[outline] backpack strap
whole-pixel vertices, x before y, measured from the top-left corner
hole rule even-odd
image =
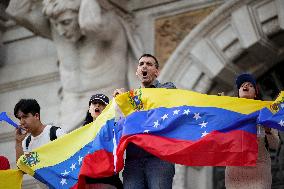
[[[27,137],[26,142],[26,150],[28,150],[28,147],[31,141],[31,134]]]
[[[56,130],[60,128],[61,127],[51,126],[50,131],[50,141],[52,141],[56,139],[57,139]],[[27,151],[29,146],[29,145],[31,141],[31,135],[29,135],[26,140],[26,144],[25,145]]]
[[[56,139],[57,139],[56,130],[60,128],[61,127],[51,126],[50,131],[50,141],[52,141]]]

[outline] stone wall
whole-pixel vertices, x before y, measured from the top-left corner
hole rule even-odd
[[[60,88],[59,76],[57,62],[57,55],[53,44],[48,40],[36,36],[29,31],[21,27],[17,26],[11,21],[6,22],[2,19],[0,40],[2,45],[0,49],[1,60],[2,64],[0,68],[0,111],[6,111],[11,118],[17,122],[13,114],[13,109],[18,100],[22,98],[36,98],[41,106],[41,118],[44,123],[57,123],[58,115],[58,107],[59,101],[58,92]],[[13,169],[16,168],[15,155],[14,129],[10,126],[2,122],[1,121],[0,138],[0,147],[1,155],[7,156]],[[38,188],[35,181],[32,177],[25,175],[25,180],[22,188]]]
[[[127,1],[111,0],[114,4],[118,5],[123,11],[130,12],[134,15],[136,24],[146,52],[157,55],[163,66],[159,79],[163,81],[173,81],[179,88],[188,89],[200,92],[215,94],[221,91],[230,93],[235,75],[241,72],[250,71],[258,77],[270,68],[283,60],[284,33],[284,5],[282,0],[232,0],[228,1],[214,0],[155,0],[147,1],[131,0]],[[57,124],[58,118],[61,85],[59,79],[58,62],[55,47],[51,41],[36,36],[27,30],[16,25],[0,14],[0,111],[7,111],[9,116],[13,118],[13,107],[20,98],[37,98],[42,108],[42,119],[44,123],[53,123]],[[179,189],[208,189],[213,188],[213,167],[191,167],[177,166],[174,188]],[[0,138],[0,150],[2,154],[8,157],[13,167],[15,167],[14,130],[10,126],[1,123]],[[34,180],[27,178],[24,183],[24,188],[36,188]]]
[[[2,61],[3,65],[0,70],[0,111],[7,111],[9,116],[14,119],[13,112],[13,107],[20,98],[34,98],[38,100],[42,108],[41,114],[41,118],[44,123],[57,123],[58,113],[59,109],[58,105],[60,101],[60,87],[57,56],[55,48],[51,41],[36,36],[24,28],[20,27],[11,21],[3,23],[2,35],[1,40],[3,45],[1,51],[3,57]],[[115,4],[119,5],[123,10],[130,11],[134,14],[139,33],[144,42],[145,50],[147,52],[158,55],[159,59],[164,63],[181,40],[182,41],[184,36],[209,13],[218,6],[220,5],[221,1],[194,0],[192,1],[159,0],[153,1],[129,1],[128,4],[120,4],[116,0],[111,0]],[[196,168],[177,166],[174,188],[178,189],[183,188],[207,188],[211,186],[210,169]],[[15,167],[14,134],[13,128],[5,124],[1,129],[0,138],[0,149],[9,159],[13,167]],[[162,39],[164,23],[171,18],[173,24],[177,19],[181,24],[171,25],[165,32],[175,32],[172,34],[168,35],[175,38],[169,38],[165,37],[170,45],[164,45]],[[36,188],[36,182],[27,175],[22,188]],[[195,177],[204,177],[208,182],[196,181]],[[192,16],[196,17],[182,25],[183,20],[187,19]],[[174,26],[177,30],[171,30]]]

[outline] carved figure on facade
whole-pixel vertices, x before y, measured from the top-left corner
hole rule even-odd
[[[60,79],[62,87],[62,98],[60,108],[60,122],[65,130],[70,130],[78,126],[82,123],[86,109],[85,105],[92,94],[99,91],[106,94],[110,94],[116,88],[123,86],[127,88],[135,85],[137,81],[132,69],[136,69],[135,61],[142,52],[142,45],[137,34],[136,36],[130,21],[129,23],[130,14],[121,11],[108,0],[11,0],[6,11],[18,24],[27,28],[36,34],[49,39],[53,40],[57,50],[58,58],[60,63],[59,67]]]

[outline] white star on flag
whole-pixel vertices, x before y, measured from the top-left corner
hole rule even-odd
[[[161,118],[164,120],[168,118],[168,114],[164,114]]]
[[[281,105],[281,108],[284,108],[284,103],[281,103],[280,107]]]
[[[176,115],[178,114],[180,110],[174,110],[173,113],[173,115],[177,114]]]
[[[279,124],[281,127],[284,126],[284,121],[282,120],[280,120]]]
[[[63,176],[65,176],[69,174],[70,172],[71,171],[66,171],[66,170],[62,173],[60,174]]]
[[[78,161],[79,166],[80,165],[83,159],[83,157],[79,156]]]
[[[200,124],[198,124],[202,127],[200,128],[206,127],[206,126],[208,122],[204,122],[204,121]]]
[[[143,133],[149,133],[150,130],[144,130]]]
[[[190,112],[190,110],[188,109],[186,110],[184,110],[183,114],[184,114],[188,115]]]
[[[207,135],[208,134],[210,134],[205,131],[203,132],[201,137],[203,137]]]
[[[76,163],[72,164],[70,168],[72,169],[72,172],[75,168],[76,170]]]
[[[197,120],[201,118],[200,114],[199,116],[200,113],[194,113],[194,117],[193,118]]]
[[[152,126],[156,128],[160,125],[158,121],[158,119],[155,123],[154,121],[154,126]]]
[[[67,184],[66,179],[62,178],[61,182],[60,180],[61,185]]]

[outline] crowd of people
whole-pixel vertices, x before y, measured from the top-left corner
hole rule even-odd
[[[119,189],[123,188],[128,189],[168,189],[172,188],[173,178],[175,174],[175,168],[174,164],[160,159],[151,154],[131,142],[127,147],[126,152],[125,166],[122,174],[123,180],[123,184],[118,174],[111,177],[96,179],[86,177],[86,188],[91,188],[110,189],[115,188]],[[268,148],[277,149],[279,145],[279,136],[277,130],[268,128],[259,124],[257,127],[258,147],[258,157],[256,166],[252,167],[232,166],[226,167],[225,176],[225,186],[229,189],[267,189],[271,188],[272,181],[271,170],[271,162]],[[16,130],[15,135],[16,143],[15,147],[17,160],[22,155],[31,151],[65,134],[61,128],[53,125],[46,125],[41,122],[40,115],[40,107],[36,100],[32,99],[22,99],[15,105],[14,114],[19,121],[20,127]],[[136,74],[140,82],[140,88],[160,88],[175,89],[176,87],[172,82],[160,83],[157,79],[159,72],[159,64],[157,59],[151,54],[143,54],[139,59]],[[249,74],[240,74],[236,80],[236,86],[238,90],[238,98],[256,99],[261,100],[255,79]],[[102,112],[109,103],[109,98],[103,94],[94,94],[89,101],[89,106],[84,123],[86,125],[94,121]],[[10,166],[7,158],[0,156],[0,169],[9,169]],[[127,91],[123,88],[113,90],[113,97],[114,97]]]

